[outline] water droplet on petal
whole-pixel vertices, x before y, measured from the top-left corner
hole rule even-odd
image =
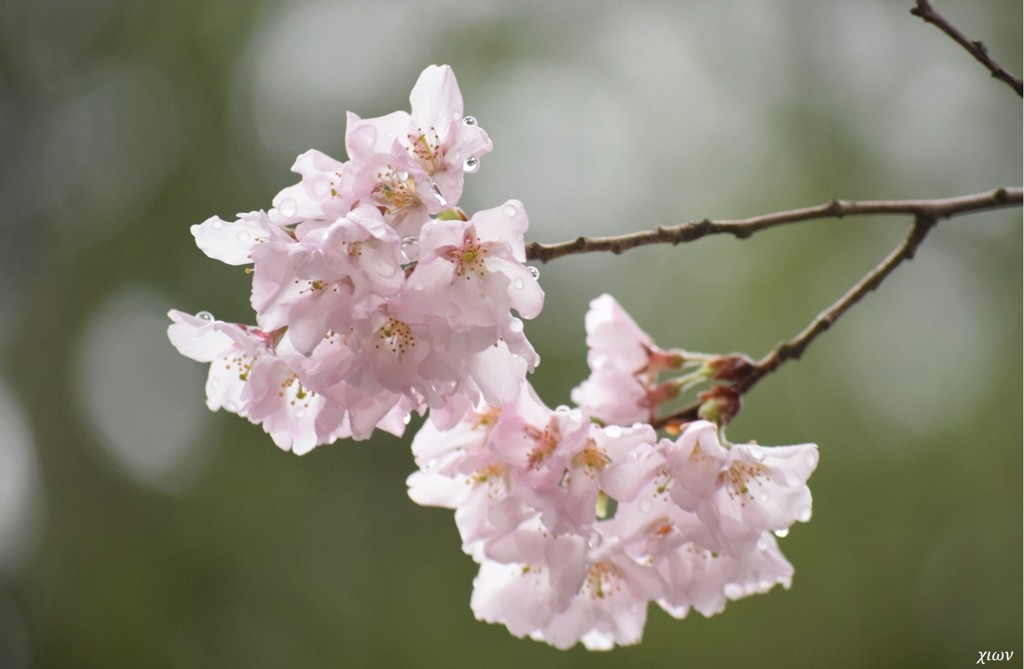
[[[296,407],[293,412],[294,417],[297,419],[303,418],[305,414],[305,410],[301,407]]]
[[[250,236],[249,231],[243,230],[238,232],[237,236],[238,242],[246,242],[250,240]]]
[[[759,462],[763,461],[765,457],[765,452],[760,446],[756,445],[751,445],[749,448],[749,453],[753,459]]]
[[[464,172],[469,173],[474,173],[478,171],[480,166],[480,159],[474,156],[470,156],[465,160],[463,164],[463,168]]]
[[[789,529],[787,528],[786,528],[774,531],[775,536],[780,538],[784,538],[785,537],[789,534]]]
[[[504,207],[503,211],[506,216],[511,217],[515,217],[517,213],[517,208],[513,205],[509,204]]]
[[[818,461],[818,454],[816,450],[809,450],[804,457],[806,466],[813,468],[817,465]]]
[[[237,405],[233,402],[229,401],[223,405],[226,410],[232,413],[237,413],[238,409]]]
[[[218,230],[222,228],[223,227],[223,223],[224,222],[219,219],[215,219],[211,224],[211,226],[214,230]]]
[[[214,316],[211,312],[203,310],[196,313],[195,317],[201,320],[209,322],[213,322],[216,320]]]
[[[472,116],[465,116],[463,119],[463,124],[470,127],[477,126],[478,122],[476,118]]]
[[[437,203],[442,206],[446,206],[448,203],[447,199],[444,197],[436,183],[432,181],[428,181],[428,188]]]
[[[622,428],[617,425],[611,425],[606,427],[604,431],[607,436],[611,438],[616,439],[622,436]]]
[[[733,600],[741,598],[745,595],[745,590],[741,585],[734,583],[727,583],[723,589],[723,593],[728,599]]]
[[[517,318],[513,318],[509,324],[509,331],[516,333],[521,333],[524,328],[523,322]]]
[[[406,414],[403,419],[403,424],[408,425],[411,421],[411,414]],[[436,464],[436,461],[431,461],[435,464]]]
[[[647,513],[651,510],[653,503],[651,499],[646,497],[639,499],[638,508],[643,513]]]
[[[769,500],[769,495],[765,492],[761,492],[758,497],[759,502],[762,504],[767,504]]]
[[[286,217],[294,217],[298,210],[297,204],[294,199],[290,198],[285,198],[280,204],[278,208],[281,214]]]
[[[513,282],[513,288],[517,290],[521,290],[525,287],[525,283],[523,279],[518,276]]]
[[[210,389],[215,390],[219,388],[220,384],[220,380],[216,378],[210,380],[209,385]]]
[[[528,266],[528,270],[533,277],[534,279],[538,279],[539,277],[540,272],[538,268],[533,266]]]
[[[797,516],[797,520],[801,522],[808,522],[812,516],[811,508],[808,506],[802,508],[799,512]]]
[[[591,549],[595,549],[599,547],[603,544],[603,536],[599,530],[595,530],[591,532],[589,540],[589,546]]]
[[[564,404],[560,404],[562,405],[558,405],[555,409],[556,412],[568,412],[570,411],[570,407]]]
[[[401,245],[404,249],[418,244],[418,238],[413,236],[406,236],[401,239]]]

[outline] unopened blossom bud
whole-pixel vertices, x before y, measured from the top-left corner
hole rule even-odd
[[[700,417],[720,425],[728,424],[739,412],[741,408],[741,396],[733,387],[729,386],[716,385],[707,391],[698,395],[701,403],[698,413]]]
[[[705,363],[706,368],[710,370],[714,379],[725,381],[738,381],[748,376],[753,368],[754,361],[744,354],[734,353],[732,354],[714,356]]]

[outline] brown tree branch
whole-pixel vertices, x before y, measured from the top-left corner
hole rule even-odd
[[[1015,76],[1003,67],[990,56],[986,47],[981,41],[971,40],[934,9],[929,0],[916,0],[916,6],[910,10],[911,14],[919,17],[926,22],[934,25],[959,44],[990,71],[992,76],[1004,82],[1013,88],[1019,96],[1024,96],[1024,86],[1021,79]]]
[[[900,245],[838,300],[819,314],[796,336],[780,343],[766,355],[751,365],[742,376],[736,379],[732,387],[737,397],[741,397],[759,381],[789,360],[799,359],[814,340],[828,329],[844,314],[870,292],[875,289],[902,263],[913,258],[919,246],[938,219],[935,215],[919,214],[907,235]],[[695,420],[698,416],[700,402],[695,402],[684,407],[672,415],[661,418],[653,423],[655,428],[660,428],[673,421]]]
[[[527,259],[545,263],[563,256],[602,251],[618,254],[630,249],[651,244],[678,244],[692,241],[711,234],[729,234],[742,239],[750,236],[757,231],[780,225],[816,219],[839,218],[856,215],[903,215],[941,219],[964,213],[1021,205],[1024,188],[999,188],[988,192],[949,198],[925,200],[833,201],[822,205],[768,214],[745,219],[712,221],[708,219],[618,236],[588,238],[580,237],[575,240],[553,244],[529,243],[526,247]]]

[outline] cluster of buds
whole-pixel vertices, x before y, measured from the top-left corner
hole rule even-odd
[[[744,356],[715,356],[659,348],[610,295],[595,299],[586,317],[589,375],[571,394],[576,407],[546,407],[525,378],[540,363],[520,320],[537,317],[545,300],[534,269],[525,265],[526,213],[515,199],[469,216],[457,207],[465,175],[476,171],[492,143],[473,117],[464,116],[461,94],[450,68],[433,66],[423,72],[411,93],[411,110],[369,120],[348,114],[346,163],[311,149],[293,165],[302,180],[278,193],[269,210],[244,213],[231,223],[214,216],[191,230],[206,255],[231,265],[251,265],[254,326],[171,310],[170,339],[182,354],[210,365],[206,389],[208,407],[230,411],[262,426],[280,448],[300,454],[343,438],[367,439],[377,428],[401,436],[413,413],[430,414],[411,444],[419,470],[408,478],[409,494],[416,503],[453,508],[465,551],[480,565],[471,604],[477,617],[564,649],[580,643],[593,650],[639,642],[651,601],[680,619],[692,608],[707,616],[721,611],[728,601],[790,583],[793,571],[775,543],[796,522],[810,520],[811,498],[806,482],[818,462],[813,444],[771,448],[726,442],[721,429],[739,409],[739,393],[729,385],[715,385],[701,395],[700,420],[685,422],[660,418],[682,392],[707,382],[733,382],[748,372],[752,363]]]

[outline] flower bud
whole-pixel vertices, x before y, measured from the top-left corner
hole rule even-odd
[[[717,380],[728,381],[737,381],[747,377],[753,368],[754,363],[752,359],[743,354],[735,353],[731,354],[715,356],[706,362],[706,366],[712,373],[712,377]]]
[[[738,414],[741,408],[741,397],[734,387],[717,385],[698,396],[701,402],[698,414],[701,418],[711,421],[719,425],[726,425]]]

